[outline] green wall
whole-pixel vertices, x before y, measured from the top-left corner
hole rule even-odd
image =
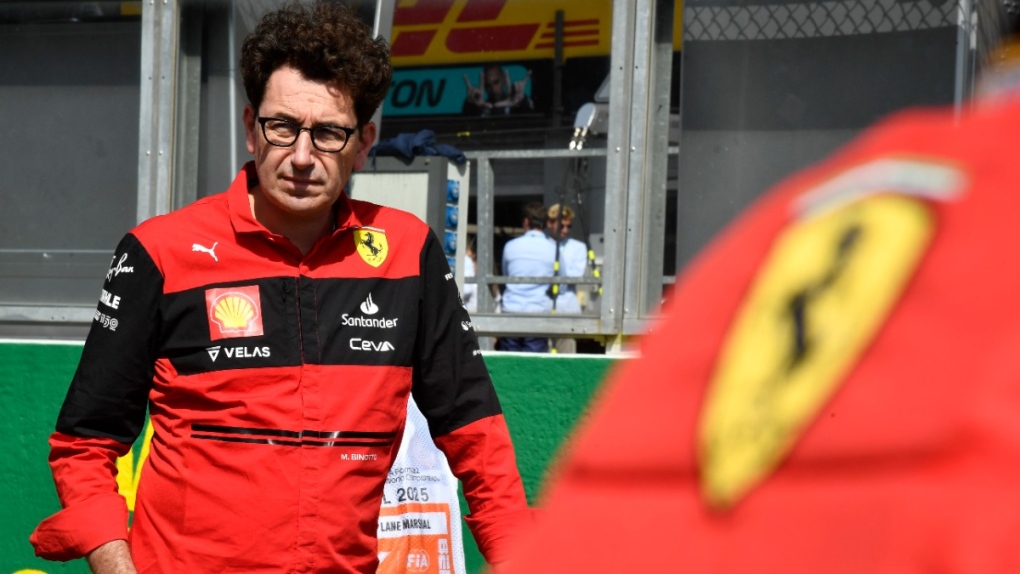
[[[35,557],[26,538],[38,522],[59,508],[46,460],[48,453],[46,441],[81,352],[81,344],[0,343],[0,436],[5,437],[0,467],[4,498],[0,507],[0,574],[89,573],[84,561],[65,563],[46,562]],[[534,501],[551,460],[604,377],[613,360],[602,356],[571,356],[490,354],[485,357],[498,392],[516,446],[518,463],[529,499]],[[484,564],[470,535],[465,529],[465,552],[469,574],[483,571]]]

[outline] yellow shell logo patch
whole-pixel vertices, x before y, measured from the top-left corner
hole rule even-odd
[[[710,506],[729,508],[769,475],[781,463],[860,358],[882,326],[920,262],[933,235],[934,222],[929,206],[914,198],[887,194],[872,196],[792,225],[776,238],[732,324],[717,361],[707,392],[698,429],[698,451],[702,496]]]
[[[220,299],[214,309],[214,317],[224,331],[237,330],[245,330],[256,317],[256,313],[251,301],[238,295],[232,295]]]
[[[260,295],[258,286],[244,286],[238,287],[210,289],[206,291],[206,302],[208,313],[210,336],[211,341],[227,338],[260,336],[264,334],[260,302]]]
[[[386,259],[388,252],[388,245],[385,233],[376,229],[366,228],[362,228],[354,231],[353,235],[356,248],[358,253],[365,262],[374,267],[379,267]]]

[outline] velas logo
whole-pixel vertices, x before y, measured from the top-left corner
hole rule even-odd
[[[226,347],[220,345],[205,348],[212,362],[216,362],[222,349],[227,359],[243,359],[271,357],[271,349],[267,346],[258,347],[234,346],[235,347],[226,346]]]
[[[263,326],[258,285],[237,287],[209,289],[205,293],[210,336],[210,340],[216,340],[238,337],[250,337],[263,335]]]
[[[388,244],[385,232],[379,229],[365,227],[354,231],[353,236],[357,252],[366,263],[374,267],[379,267],[386,259],[388,252]]]

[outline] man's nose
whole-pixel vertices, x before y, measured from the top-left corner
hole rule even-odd
[[[313,161],[312,156],[312,152],[314,148],[311,133],[306,131],[302,131],[293,145],[292,156],[291,160],[296,165],[304,166],[311,165]]]

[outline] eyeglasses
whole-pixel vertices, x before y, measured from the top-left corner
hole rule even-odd
[[[288,120],[266,117],[258,117],[257,121],[261,126],[264,137],[269,144],[279,147],[289,147],[293,145],[303,131],[308,131],[315,149],[327,153],[337,153],[342,151],[346,146],[351,136],[357,129],[353,128],[328,125],[318,126],[310,128],[300,126]]]

